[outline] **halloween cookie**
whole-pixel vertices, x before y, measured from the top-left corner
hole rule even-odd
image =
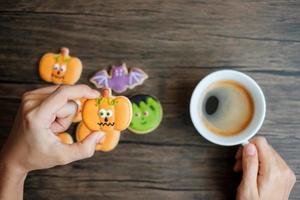
[[[133,111],[133,115],[132,120],[128,129],[134,133],[141,134],[145,134],[151,132],[157,128],[160,124],[162,120],[163,114],[162,106],[158,100],[152,96],[148,95],[142,95],[144,94],[139,95],[136,95],[130,98],[130,100],[132,104]]]
[[[71,57],[69,54],[69,49],[64,47],[62,47],[59,54],[50,53],[46,53],[41,59],[39,65],[39,71],[40,77],[44,80],[48,82],[51,82],[55,84],[65,84],[72,85],[76,83],[79,79],[81,75],[82,69],[82,65],[81,61],[77,58],[75,57]]]
[[[58,134],[57,135],[57,136],[61,141],[62,142],[66,144],[72,144],[73,142],[73,138],[71,137],[72,136],[67,133],[68,132],[63,132]]]
[[[142,70],[138,68],[131,68],[129,71],[125,63],[121,64],[123,65],[117,66],[112,66],[108,74],[107,70],[101,70],[96,73],[90,80],[97,88],[101,88],[106,87],[111,88],[114,92],[119,93],[125,92],[127,88],[128,88],[132,89],[138,85],[141,85],[148,77],[148,75]]]
[[[76,131],[76,135],[77,141],[81,141],[85,139],[90,133],[99,131],[104,133],[105,136],[101,143],[96,145],[96,150],[106,151],[110,151],[115,148],[118,143],[120,136],[120,132],[128,127],[130,123],[132,116],[132,106],[130,102],[126,97],[122,96],[117,96],[115,97],[111,95],[111,90],[107,88],[103,88],[101,92],[101,96],[96,99],[90,99],[85,101],[82,110],[82,122],[78,126]]]

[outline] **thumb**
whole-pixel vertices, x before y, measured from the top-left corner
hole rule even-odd
[[[254,144],[248,143],[250,144],[245,145],[243,149],[242,164],[243,171],[242,184],[251,189],[257,191],[257,178],[259,166],[258,165],[258,159],[257,150]]]
[[[97,143],[99,143],[104,139],[105,135],[103,132],[93,132],[82,141],[67,146],[69,146],[68,152],[69,150],[69,155],[68,153],[70,160],[67,162],[72,162],[74,161],[83,159],[88,158],[94,155],[95,150]]]

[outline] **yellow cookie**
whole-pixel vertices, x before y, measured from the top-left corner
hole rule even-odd
[[[66,144],[73,144],[73,140],[71,136],[66,132],[62,132],[62,133],[57,134],[57,136],[61,141],[62,142]]]
[[[82,69],[82,65],[81,61],[77,58],[75,57],[71,57],[69,54],[69,49],[64,47],[62,47],[59,54],[50,53],[46,53],[41,59],[39,65],[39,71],[40,77],[44,80],[48,82],[51,82],[55,84],[65,84],[72,85],[76,83],[79,79],[81,75]]]
[[[78,125],[76,133],[77,140],[81,141],[88,135],[92,132],[100,131],[105,133],[105,137],[101,144],[97,145],[96,150],[109,151],[115,148],[118,143],[120,135],[120,131],[124,130],[129,126],[132,116],[132,107],[131,103],[127,97],[121,96],[117,96],[115,97],[111,95],[111,90],[106,88],[101,90],[101,97],[94,99],[90,99],[85,102],[82,109],[82,122]]]

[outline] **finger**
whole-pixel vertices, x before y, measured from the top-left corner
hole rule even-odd
[[[62,132],[66,131],[68,129],[72,122],[74,116],[72,115],[70,115],[64,118],[58,118],[51,124],[50,128],[52,132],[56,134]]]
[[[42,88],[27,92],[23,95],[22,101],[23,103],[25,102],[29,102],[29,104],[33,103],[30,101],[35,101],[39,100],[39,103],[47,97],[49,96],[50,92],[52,92],[59,86],[52,86],[48,87]]]
[[[242,171],[242,160],[237,160],[233,168],[234,172],[238,172],[237,173]]]
[[[100,95],[98,91],[92,89],[86,85],[77,85],[73,86],[61,86],[46,99],[42,103],[39,109],[37,114],[43,116],[45,119],[45,116],[51,116],[47,119],[53,119],[53,115],[55,115],[57,111],[59,111],[69,100],[73,100],[81,98],[85,98],[89,99],[96,98]]]
[[[50,86],[37,89],[34,90],[29,92],[31,94],[49,94],[55,91],[59,86],[60,85],[53,85],[55,86]]]
[[[296,181],[296,176],[292,170],[291,173],[291,174],[288,185],[286,186],[287,188],[284,196],[286,197],[283,199],[289,199],[289,197],[294,185],[295,185]]]
[[[283,165],[287,166],[286,162],[285,162],[278,152],[270,145],[270,148],[273,153],[273,154],[277,160],[278,161],[282,164],[285,164]]]
[[[43,100],[49,96],[51,94],[28,94],[25,98],[24,100],[26,101],[33,100]]]
[[[243,150],[242,146],[240,146],[237,151],[235,155],[235,159],[238,160],[242,159],[242,150]]]
[[[272,166],[274,162],[274,156],[269,144],[268,144],[267,140],[263,137],[256,137],[249,142],[254,143],[257,149],[259,162],[260,164],[260,170],[263,174],[269,171]]]
[[[65,152],[66,159],[65,162],[68,163],[78,160],[84,159],[90,157],[94,154],[97,143],[100,143],[104,138],[104,133],[99,132],[95,132],[91,134],[81,142],[76,143],[66,146]]]
[[[38,106],[41,102],[38,100],[25,100],[27,101],[23,101],[20,108],[21,108],[21,109],[23,113],[27,113]]]
[[[70,101],[64,105],[56,114],[56,117],[52,123],[50,127],[51,131],[55,133],[59,133],[64,131],[68,129],[68,128],[71,124],[75,114],[77,111],[77,105],[74,101]]]
[[[28,92],[30,93],[27,93],[23,96],[22,101],[23,106],[26,106],[28,109],[28,105],[30,105],[30,109],[35,107],[40,104],[43,100],[49,96],[49,94],[42,94],[34,93]]]
[[[63,118],[67,117],[71,115],[75,115],[75,114],[77,111],[77,104],[73,101],[68,101],[61,109],[57,111],[56,116],[58,118]]]
[[[288,181],[286,181],[285,190],[284,199],[288,199],[289,196],[294,184],[295,184],[296,178],[293,172],[287,164],[276,150],[270,145],[270,148],[273,153],[275,159],[274,159],[277,164],[276,163],[276,167],[278,167],[281,172],[285,172],[284,176],[286,177]]]
[[[246,145],[245,145],[243,149],[242,164],[243,175],[242,179],[242,183],[248,186],[253,191],[257,191],[257,178],[259,166],[257,150],[254,144],[250,143]]]

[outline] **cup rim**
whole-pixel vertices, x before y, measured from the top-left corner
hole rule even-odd
[[[190,104],[190,116],[193,124],[199,134],[207,140],[213,143],[224,146],[232,146],[241,144],[245,143],[257,133],[261,127],[264,121],[266,113],[266,106],[265,97],[262,90],[255,80],[249,76],[242,72],[241,72],[234,70],[229,70],[225,69],[227,70],[219,70],[211,73],[206,76],[201,80],[199,82],[194,89],[191,97]],[[258,98],[260,99],[261,105],[261,114],[254,128],[249,131],[248,130],[249,134],[246,134],[242,139],[234,141],[228,142],[228,139],[225,143],[226,138],[230,138],[225,136],[223,137],[221,136],[216,134],[212,137],[213,133],[209,134],[206,133],[204,134],[203,128],[200,127],[199,117],[197,113],[197,109],[195,109],[195,105],[199,98],[199,93],[203,93],[203,89],[201,89],[201,87],[207,80],[217,76],[224,73],[228,73],[236,75],[242,77],[243,79],[247,79],[252,85],[258,93]],[[218,140],[211,139],[214,137],[224,138],[224,141]],[[219,79],[212,82],[216,82],[222,80],[226,80],[226,78],[224,79]],[[207,131],[206,129],[205,132]]]

